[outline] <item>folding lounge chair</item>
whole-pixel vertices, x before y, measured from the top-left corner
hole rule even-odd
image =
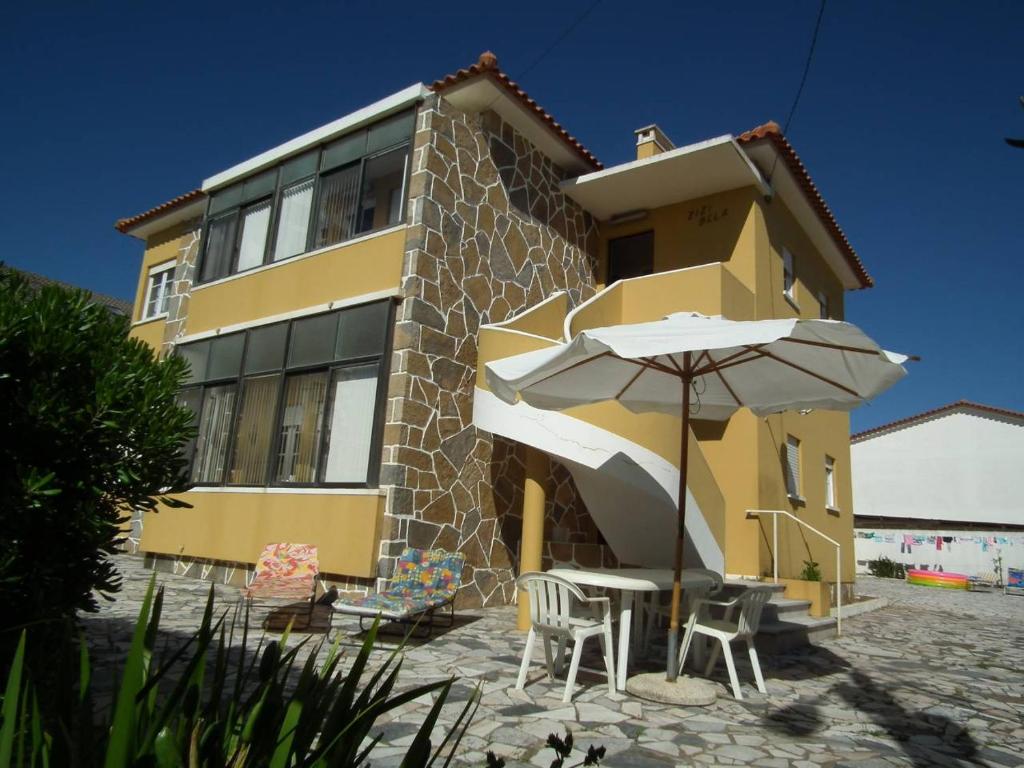
[[[319,569],[317,547],[312,545],[287,543],[271,543],[266,546],[258,559],[253,580],[242,592],[241,597],[247,601],[251,610],[253,601],[267,599],[276,600],[307,601],[309,606],[308,619],[312,618],[314,608]]]
[[[417,624],[429,638],[433,628],[436,613],[448,609],[445,626],[452,626],[454,619],[454,600],[461,583],[461,575],[465,559],[463,554],[444,551],[406,548],[399,559],[395,574],[383,591],[357,599],[336,601],[333,606],[335,612],[359,616],[361,631],[364,619],[378,617],[394,623]]]
[[[1004,594],[1020,595],[1024,595],[1024,569],[1008,568],[1008,572],[1007,581],[1004,590]]]

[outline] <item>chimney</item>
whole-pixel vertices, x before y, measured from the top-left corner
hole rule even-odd
[[[637,152],[636,159],[642,159],[647,158],[675,148],[674,144],[656,124],[651,124],[635,131]]]

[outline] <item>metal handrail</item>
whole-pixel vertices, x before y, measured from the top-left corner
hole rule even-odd
[[[772,510],[748,509],[746,514],[757,516],[767,514],[772,516],[773,524],[773,533],[772,550],[774,583],[778,584],[778,538],[777,533],[778,529],[777,522],[779,515],[783,515],[793,520],[832,544],[836,549],[836,604],[837,634],[841,635],[842,590],[841,573],[841,546],[838,542],[815,528],[808,523],[786,510]]]

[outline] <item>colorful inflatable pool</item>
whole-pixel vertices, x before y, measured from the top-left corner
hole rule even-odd
[[[908,583],[916,585],[948,589],[961,589],[966,590],[968,586],[968,577],[964,574],[911,569],[906,572],[906,579]]]

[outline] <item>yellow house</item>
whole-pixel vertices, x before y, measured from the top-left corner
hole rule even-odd
[[[582,564],[662,565],[661,540],[671,537],[674,503],[668,494],[679,453],[678,420],[627,414],[612,402],[549,415],[550,421],[524,419],[488,392],[482,366],[490,360],[557,343],[586,327],[651,320],[684,309],[742,319],[798,316],[843,318],[843,293],[872,283],[792,148],[774,124],[678,148],[654,125],[636,131],[637,160],[607,169],[483,54],[477,63],[430,85],[417,84],[205,179],[199,189],[117,224],[118,229],[145,242],[132,332],[162,352],[186,356],[193,370],[181,398],[196,414],[198,437],[188,448],[194,489],[186,495],[192,509],[163,509],[138,520],[134,538],[153,564],[220,579],[240,578],[270,540],[317,543],[323,570],[348,589],[364,589],[388,574],[403,546],[441,547],[466,553],[464,604],[509,603],[520,556]],[[692,550],[688,555],[731,576],[763,577],[777,558],[781,576],[798,577],[806,561],[816,561],[828,583],[853,581],[848,419],[844,414],[819,412],[758,418],[743,410],[725,424],[697,423],[691,439]],[[829,544],[783,523],[777,552],[771,552],[770,521],[747,516],[754,509],[786,509],[850,549],[839,575]]]

